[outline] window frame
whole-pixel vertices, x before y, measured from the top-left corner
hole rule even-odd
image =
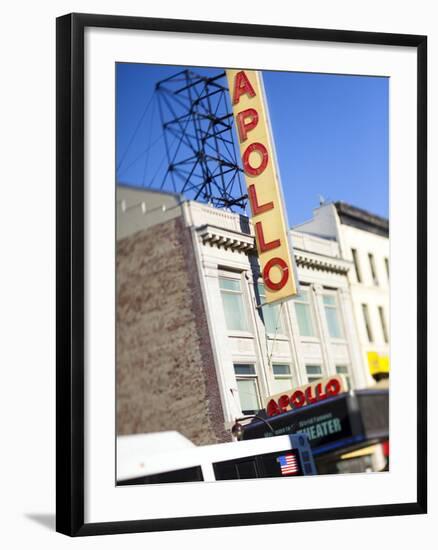
[[[361,304],[362,313],[362,317],[364,322],[365,327],[365,331],[369,343],[374,343],[375,339],[374,338],[374,334],[373,329],[371,325],[371,319],[370,317],[368,304],[364,303]]]
[[[249,336],[254,336],[251,327],[251,316],[249,311],[243,283],[244,283],[242,273],[227,272],[219,269],[218,279],[219,289],[225,320],[225,325],[228,335]],[[242,302],[242,307],[245,317],[245,324],[246,328],[240,329],[228,327],[227,316],[223,298],[223,294],[239,296]],[[226,279],[239,282],[240,287],[239,291],[230,290],[221,288],[221,279]]]
[[[368,257],[371,276],[372,281],[374,286],[380,286],[379,279],[377,273],[375,258],[373,253],[372,252],[368,252]]]
[[[258,306],[261,312],[263,319],[263,324],[266,335],[269,339],[283,339],[287,338],[284,315],[281,310],[282,308],[283,302],[278,302],[270,304],[263,302],[262,296],[264,299],[266,296],[263,280],[260,280],[255,283],[257,287],[256,298],[258,296],[259,300]],[[278,325],[275,332],[268,331],[267,328],[264,308],[278,308]],[[259,291],[262,287],[262,292]],[[256,299],[256,303],[258,300]]]
[[[345,341],[345,329],[337,291],[332,290],[324,288],[322,294],[322,303],[324,310],[325,321],[329,336],[330,340],[341,341]],[[330,325],[328,321],[327,314],[327,308],[335,309],[340,336],[334,336],[330,334]],[[333,305],[324,303],[324,298],[325,296],[333,297],[335,302]]]
[[[298,328],[298,335],[301,340],[307,340],[316,341],[319,339],[319,335],[318,326],[316,322],[313,299],[310,285],[302,284],[301,282],[300,287],[300,294],[299,294],[293,298],[294,310],[296,321]],[[300,328],[299,317],[296,306],[297,303],[307,305],[310,317],[310,322],[312,330],[312,335],[302,335]],[[308,298],[307,302],[302,300],[302,294],[303,292],[307,293]]]
[[[291,364],[288,362],[273,361],[275,362],[272,362],[272,374],[274,382],[278,380],[289,380],[291,383],[291,388],[293,388],[293,374]],[[274,370],[275,366],[286,366],[290,369],[288,374],[276,374]],[[276,391],[275,393],[280,393]],[[280,390],[280,392],[282,391],[284,390]]]
[[[380,305],[378,305],[378,311],[383,339],[383,340],[387,345],[389,342],[389,336],[388,327],[385,314],[384,307]]]
[[[312,363],[306,363],[305,366],[305,371],[307,382],[307,384],[312,384],[317,381],[323,378],[324,376],[324,371],[323,366],[322,364]],[[318,367],[320,370],[320,376],[316,378],[316,375],[309,374],[308,371],[308,367]],[[309,380],[309,376],[313,378],[314,377],[315,377],[313,380]]]
[[[390,277],[390,273],[389,258],[385,256],[384,259],[385,268],[387,276],[387,279],[389,283]]]
[[[240,409],[242,416],[249,416],[257,413],[262,407],[262,398],[260,388],[259,377],[258,375],[256,362],[251,361],[247,362],[239,362],[233,361],[233,371],[236,382],[237,389]],[[257,411],[253,412],[243,412],[242,405],[238,383],[239,380],[251,380],[255,382],[256,393],[256,397],[258,402],[258,407]],[[248,374],[237,374],[235,368],[239,365],[246,365],[254,367],[254,373]]]
[[[355,270],[356,281],[357,283],[361,283],[363,282],[358,253],[358,250],[355,248],[351,248],[352,257]]]

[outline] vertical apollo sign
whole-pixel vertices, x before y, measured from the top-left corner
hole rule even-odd
[[[297,284],[291,246],[289,241],[286,220],[277,168],[274,155],[260,72],[243,70],[226,70],[237,131],[254,227],[258,252],[266,294],[266,302],[270,303],[289,298],[297,294]]]

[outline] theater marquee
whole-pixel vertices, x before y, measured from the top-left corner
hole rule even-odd
[[[342,393],[348,391],[346,382],[342,375],[337,375],[327,378],[318,380],[314,382],[267,397],[265,406],[268,416],[271,417],[294,409],[298,409],[307,405],[311,405]]]
[[[226,70],[230,91],[234,117],[236,125],[255,233],[257,247],[266,294],[266,302],[270,303],[292,297],[297,294],[297,283],[283,202],[274,154],[264,97],[261,76],[258,71]]]

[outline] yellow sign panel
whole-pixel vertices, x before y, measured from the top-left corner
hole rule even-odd
[[[369,368],[370,373],[372,376],[376,374],[389,373],[389,357],[387,356],[380,355],[376,352],[372,351],[367,353],[368,362]]]
[[[226,70],[231,97],[234,118],[236,125],[255,233],[257,247],[266,294],[266,302],[270,303],[297,295],[298,284],[295,278],[293,259],[277,170],[260,75],[258,71],[238,70]]]

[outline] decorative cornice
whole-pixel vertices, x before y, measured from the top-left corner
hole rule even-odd
[[[203,244],[207,244],[221,248],[234,250],[244,252],[253,252],[256,250],[254,237],[230,230],[226,230],[210,225],[206,225],[197,229],[197,231]]]
[[[294,254],[297,266],[312,269],[326,271],[346,275],[350,268],[350,262],[337,258],[315,254],[310,252],[300,250],[295,248],[294,250]]]
[[[205,225],[198,228],[197,232],[201,241],[204,245],[208,245],[227,250],[233,250],[245,253],[256,253],[255,237],[231,230],[227,230],[211,225]],[[346,275],[350,267],[351,263],[342,259],[310,252],[295,248],[294,254],[297,266],[305,268],[331,272]]]

